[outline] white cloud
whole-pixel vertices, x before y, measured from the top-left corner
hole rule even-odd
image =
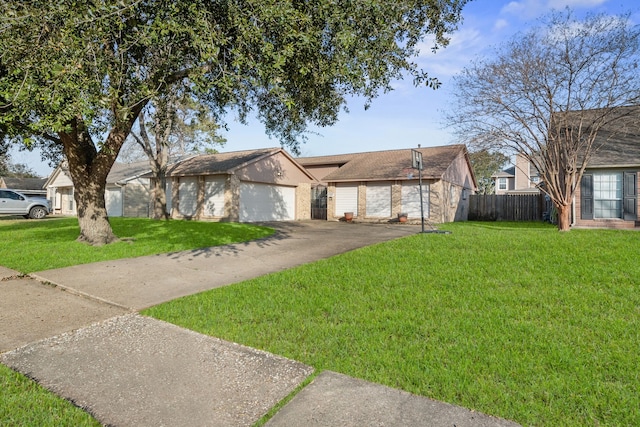
[[[572,9],[591,8],[604,5],[609,0],[522,0],[520,1],[511,1],[502,8],[501,14],[511,15],[526,19],[534,18],[542,15],[553,9],[560,10],[568,7]]]
[[[509,27],[509,23],[507,20],[503,19],[497,19],[493,27],[494,31],[498,31],[503,29]]]
[[[450,38],[450,42],[447,47],[438,49],[435,54],[430,50],[433,43],[432,39],[424,41],[419,47],[420,50],[419,65],[433,76],[442,80],[456,74],[473,59],[477,56],[480,51],[488,46],[488,42],[487,37],[482,35],[481,31],[475,28],[466,28],[452,34]]]
[[[550,9],[562,9],[566,7],[575,8],[587,8],[599,6],[605,4],[608,0],[548,0],[547,7]]]

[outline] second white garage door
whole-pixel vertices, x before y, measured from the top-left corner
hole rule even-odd
[[[122,193],[121,188],[117,187],[118,188],[105,188],[105,203],[107,211],[107,215],[110,217],[119,217],[123,216],[123,208]]]
[[[245,222],[270,221],[278,221],[291,220],[295,219],[295,188],[268,184],[250,183],[240,183],[240,221]]]

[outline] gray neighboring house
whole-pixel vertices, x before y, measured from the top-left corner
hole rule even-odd
[[[412,168],[411,149],[400,149],[375,152],[357,153],[342,155],[310,157],[296,159],[319,180],[319,185],[326,185],[327,211],[327,220],[341,220],[347,212],[352,212],[358,221],[377,222],[386,222],[396,219],[400,213],[406,213],[411,221],[419,220],[421,216],[420,194],[417,170]],[[471,167],[467,150],[464,145],[449,145],[416,149],[422,153],[424,168],[422,172],[423,184],[423,206],[425,218],[434,223],[439,223],[466,220],[468,213],[469,196],[475,192],[477,185]]]
[[[633,128],[631,132],[622,132],[618,131],[612,136],[605,131],[601,131],[598,136],[599,140],[607,140],[600,149],[592,155],[574,197],[573,225],[581,227],[591,227],[625,229],[640,227],[638,212],[640,212],[640,199],[638,195],[640,188],[638,177],[640,173],[640,136]]]
[[[282,148],[268,148],[194,156],[170,166],[167,172],[167,205],[172,218],[242,222],[279,221],[310,219],[310,197],[311,185],[317,181],[314,177]]]
[[[0,188],[3,188],[16,190],[27,196],[32,196],[47,197],[47,192],[45,186],[47,179],[45,178],[22,178],[0,177]]]
[[[148,161],[127,164],[123,163],[115,163],[112,168],[107,178],[107,186],[105,192],[105,202],[108,215],[112,217],[148,217],[150,213],[150,181],[147,175],[150,170]],[[52,208],[52,214],[65,215],[77,215],[74,197],[74,187],[66,163],[62,162],[52,173],[46,181],[45,186]]]

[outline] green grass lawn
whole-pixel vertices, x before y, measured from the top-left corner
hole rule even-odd
[[[457,223],[440,227],[454,232],[450,235],[422,234],[358,250],[301,267],[167,303],[147,310],[146,314],[211,335],[293,358],[322,370],[329,369],[512,420],[522,424],[543,426],[640,425],[640,232],[583,229],[559,234],[554,227],[538,224],[484,223]]]
[[[0,265],[25,273],[101,261],[208,247],[254,240],[271,235],[274,229],[248,224],[187,221],[157,221],[141,218],[111,218],[110,222],[115,233],[119,238],[127,238],[120,242],[99,247],[94,247],[75,241],[79,235],[77,218],[56,218],[50,217],[39,221],[0,217]]]
[[[156,221],[138,218],[114,218],[110,220],[116,236],[129,238],[125,241],[95,248],[76,241],[79,233],[77,218],[49,218],[39,221],[19,219],[12,217],[0,217],[0,265],[25,273],[85,263],[207,247],[253,240],[271,235],[274,230],[270,228],[247,224],[179,221]],[[87,413],[42,388],[26,377],[0,364],[0,426],[96,426],[101,425]]]
[[[98,422],[87,413],[41,387],[33,381],[23,375],[19,374],[0,364],[0,426],[24,426],[57,427],[66,426],[70,427],[83,426],[101,426]]]

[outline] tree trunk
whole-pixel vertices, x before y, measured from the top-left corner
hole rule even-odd
[[[87,243],[94,246],[98,246],[111,243],[119,240],[112,230],[108,217],[104,197],[106,185],[106,176],[105,179],[90,180],[79,185],[74,179],[74,185],[76,189],[74,193],[77,209],[78,220],[80,228],[80,234],[78,241]]]
[[[570,231],[571,221],[571,205],[561,205],[556,207],[558,211],[557,223],[559,231]]]
[[[138,113],[145,103],[140,103],[134,110],[128,121],[115,126],[111,131],[102,145],[102,150],[98,151],[86,126],[81,117],[71,120],[68,131],[59,132],[65,156],[68,162],[69,170],[74,186],[74,194],[80,231],[79,241],[96,246],[112,243],[118,240],[117,236],[113,233],[108,217],[105,204],[105,193],[107,177],[128,134]]]
[[[165,190],[166,186],[166,174],[157,174],[153,180],[154,207],[154,211],[153,218],[158,220],[163,219],[169,219],[169,215],[167,211],[166,192]]]

